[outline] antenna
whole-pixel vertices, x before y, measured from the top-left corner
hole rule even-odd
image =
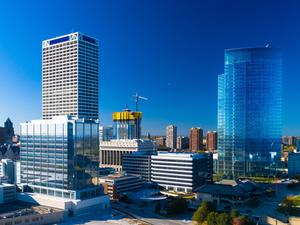
[[[132,96],[135,97],[136,113],[138,110],[138,105],[139,99],[146,100],[148,100],[148,98],[141,96],[136,92],[136,94]]]

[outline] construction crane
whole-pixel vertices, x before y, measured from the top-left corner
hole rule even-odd
[[[141,96],[136,92],[136,94],[132,96],[135,97],[136,113],[138,110],[138,105],[139,99],[146,100],[148,100],[148,98]]]

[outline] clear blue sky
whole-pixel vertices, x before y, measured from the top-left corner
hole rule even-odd
[[[51,0],[53,1],[2,1],[0,9],[0,123],[9,116],[15,124],[29,120],[41,118],[41,44],[42,40],[76,31],[86,33],[99,39],[101,44],[100,75],[100,114],[102,124],[111,124],[111,113],[125,107],[127,102],[132,108],[134,104],[132,94],[136,91],[150,99],[146,102],[142,102],[140,106],[144,113],[143,126],[144,133],[148,131],[152,134],[164,134],[166,124],[176,124],[181,134],[186,134],[191,126],[199,126],[205,129],[217,129],[217,74],[222,73],[224,62],[224,48],[265,46],[268,42],[271,46],[281,48],[283,53],[284,76],[283,81],[283,111],[284,133],[300,135],[299,101],[300,97],[299,85],[300,81],[300,31],[299,27],[300,15],[298,1],[255,1],[237,1],[220,0],[216,1],[136,0],[105,1],[101,0],[67,1]]]

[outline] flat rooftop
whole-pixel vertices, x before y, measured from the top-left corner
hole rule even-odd
[[[20,201],[16,201],[11,203],[2,204],[0,208],[0,220],[3,218],[8,218],[21,216],[35,214],[46,214],[48,213],[61,211],[61,209],[54,208],[46,206],[37,205],[24,202]]]

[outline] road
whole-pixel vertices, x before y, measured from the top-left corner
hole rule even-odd
[[[115,202],[111,204],[112,208],[119,211],[123,213],[125,213],[135,218],[148,224],[155,225],[162,225],[160,224],[169,225],[183,225],[194,224],[189,220],[191,215],[187,215],[186,218],[181,218],[179,219],[175,218],[169,219],[154,213],[152,207],[143,207],[132,204],[127,204],[120,202]]]

